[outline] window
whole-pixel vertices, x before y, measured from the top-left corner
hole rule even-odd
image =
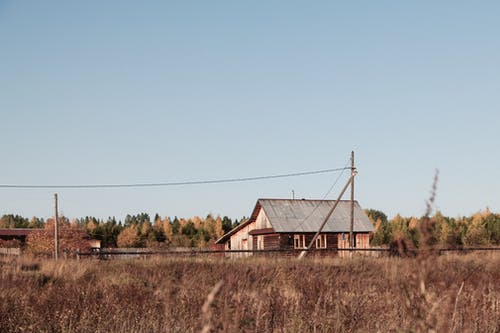
[[[305,239],[305,235],[294,235],[294,248],[297,249],[306,248]]]
[[[327,239],[326,234],[320,234],[316,239],[316,248],[323,249],[327,248]]]
[[[264,248],[264,236],[262,235],[258,235],[257,238],[257,249],[259,250],[263,250]]]

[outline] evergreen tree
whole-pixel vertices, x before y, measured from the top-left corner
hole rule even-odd
[[[178,219],[176,215],[172,223],[172,231],[174,235],[179,234],[181,230],[181,227],[179,219]]]
[[[28,228],[30,223],[28,219],[18,215],[9,214],[7,215],[3,215],[0,219],[0,228]]]
[[[228,232],[232,229],[233,225],[232,221],[228,216],[224,216],[222,220],[222,226],[224,233],[224,234]]]
[[[44,226],[44,222],[43,218],[39,218],[34,216],[30,221],[28,227],[29,228],[43,228]]]
[[[484,225],[489,239],[491,244],[494,245],[500,245],[500,214],[490,214],[484,218]]]
[[[373,209],[366,209],[365,212],[370,220],[374,226],[376,225],[377,221],[381,220],[381,223],[387,223],[388,221],[387,215],[381,211]]]

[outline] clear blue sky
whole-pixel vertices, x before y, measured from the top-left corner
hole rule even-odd
[[[355,150],[359,174],[356,180],[356,197],[364,208],[380,209],[390,216],[423,214],[436,167],[440,170],[436,207],[448,216],[468,215],[486,207],[500,212],[500,1],[358,1],[354,2],[306,1],[0,1],[0,95],[1,153],[0,184],[41,185],[159,182],[256,176],[345,166],[351,150]],[[249,216],[257,197],[289,197],[293,189],[299,198],[321,198],[338,175],[330,174],[247,183],[142,189],[58,190],[61,211],[70,218],[92,215],[103,218],[141,213],[188,217],[210,213],[234,217]],[[48,217],[52,215],[53,190],[0,189],[0,214]],[[348,174],[344,174],[329,198],[335,198]]]

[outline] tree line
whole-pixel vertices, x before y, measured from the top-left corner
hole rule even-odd
[[[226,216],[222,217],[209,214],[205,217],[180,218],[160,217],[157,213],[152,219],[146,212],[135,215],[127,215],[123,221],[119,221],[114,217],[110,217],[106,220],[100,219],[90,216],[75,219],[71,221],[64,216],[60,217],[61,232],[70,235],[84,235],[79,231],[84,231],[90,238],[100,240],[102,247],[146,247],[150,248],[193,247],[206,248],[214,244],[216,240],[246,219],[233,220]],[[496,214],[487,209],[470,216],[459,217],[455,218],[445,216],[439,211],[430,217],[431,229],[431,245],[442,247],[456,247],[500,245],[500,214]],[[395,242],[403,242],[413,248],[418,248],[421,237],[419,228],[422,218],[412,217],[405,217],[398,215],[390,219],[381,211],[369,208],[366,212],[372,222],[375,230],[371,237],[371,246],[389,246]],[[29,236],[27,242],[28,247],[53,249],[53,219],[43,219],[35,217],[30,219],[17,215],[3,215],[0,219],[0,228],[44,228],[46,232],[37,236]],[[0,246],[11,246],[17,244],[0,240]],[[82,246],[81,242],[76,242],[78,248]]]
[[[439,211],[429,218],[430,226],[430,239],[427,240],[430,244],[439,247],[448,248],[477,246],[500,245],[500,214],[493,213],[488,209],[469,216],[466,216],[454,218],[445,216]],[[403,241],[411,247],[418,248],[421,240],[420,228],[423,218],[409,217],[404,217],[398,214],[393,218],[389,220],[385,214],[379,210],[369,209],[365,211],[373,224],[375,229],[371,239],[372,246],[390,246],[393,242]]]
[[[215,243],[217,239],[246,219],[245,217],[233,220],[227,216],[222,217],[209,214],[205,217],[195,216],[191,218],[166,217],[162,218],[156,213],[152,220],[148,213],[140,213],[136,215],[127,215],[122,223],[112,216],[105,220],[90,216],[75,219],[71,221],[65,216],[59,216],[59,225],[63,234],[73,229],[84,231],[93,239],[101,240],[101,247],[144,247],[157,248],[180,247],[196,247],[205,248]],[[46,220],[35,217],[30,219],[17,215],[8,214],[0,217],[0,228],[44,228],[46,236],[29,236],[27,240],[28,246],[30,242],[47,243],[52,242],[54,223],[52,218]],[[14,242],[0,241],[0,246],[15,245]],[[50,244],[42,246],[50,249]],[[47,238],[43,242],[42,238]]]

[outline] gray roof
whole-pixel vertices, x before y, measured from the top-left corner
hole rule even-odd
[[[335,203],[335,200],[300,200],[278,199],[259,199],[258,203],[264,211],[275,232],[317,232],[328,213]],[[351,201],[340,201],[335,210],[327,222],[324,227],[323,232],[349,232],[350,226],[350,217]],[[371,232],[375,229],[367,216],[356,200],[354,203],[354,221],[353,232]]]
[[[317,232],[328,213],[335,203],[335,200],[304,200],[276,199],[258,199],[250,219],[234,228],[217,240],[216,243],[222,243],[228,240],[229,237],[247,225],[255,221],[262,208],[275,232],[280,233],[292,233]],[[350,212],[351,202],[347,200],[343,201],[341,200],[324,227],[323,232],[350,232]],[[373,232],[374,229],[369,219],[356,200],[354,203],[354,221],[353,232]]]

